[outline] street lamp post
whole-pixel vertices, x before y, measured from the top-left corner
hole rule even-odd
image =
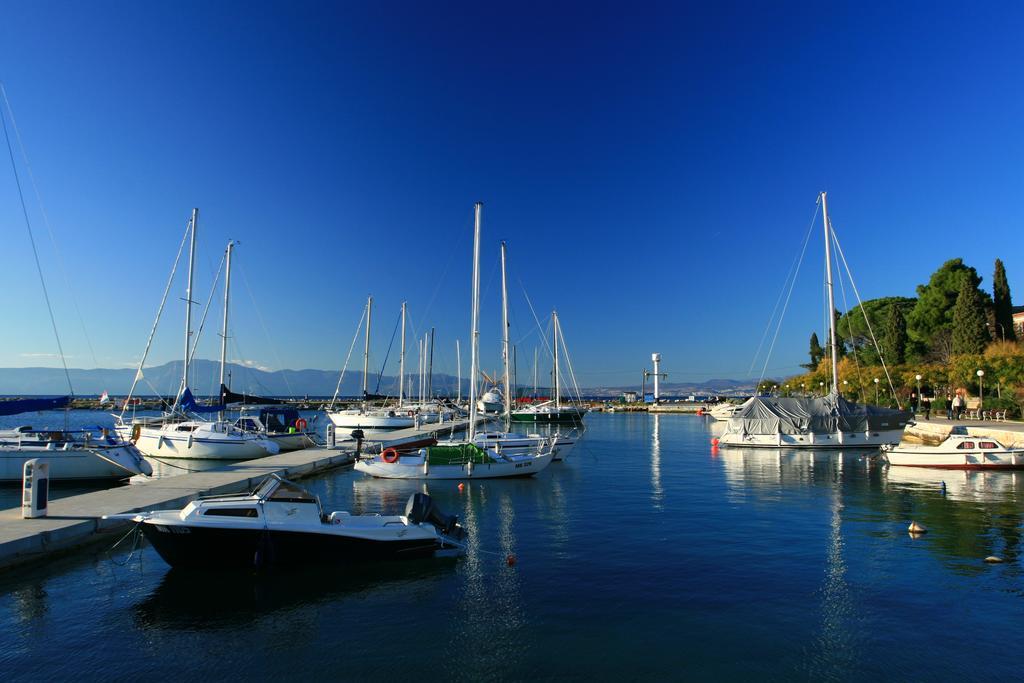
[[[785,385],[786,395],[789,396],[790,394],[790,385],[788,384]]]
[[[820,382],[819,383],[820,387],[821,395],[824,396],[824,382],[822,381]]]
[[[922,375],[918,374],[914,376],[917,382],[917,408],[916,412],[920,413],[921,401],[921,385]]]
[[[806,396],[806,383],[801,383],[801,393],[802,393],[805,398]]]
[[[979,412],[981,408],[983,403],[983,383],[984,371],[980,369],[976,373],[979,379]]]
[[[876,395],[876,405],[878,404],[879,396],[878,397],[879,385],[879,378],[874,378],[875,389]]]

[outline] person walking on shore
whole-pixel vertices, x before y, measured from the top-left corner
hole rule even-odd
[[[946,400],[947,414],[947,419],[952,421],[953,417],[953,397],[947,392]]]

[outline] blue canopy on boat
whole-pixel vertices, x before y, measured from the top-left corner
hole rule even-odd
[[[183,411],[187,411],[195,413],[213,413],[222,411],[226,408],[223,404],[208,406],[197,403],[190,389],[186,387],[184,392],[181,397],[180,406]]]
[[[21,413],[60,409],[68,406],[71,399],[70,395],[65,397],[49,398],[21,399],[0,401],[0,416],[16,415]]]

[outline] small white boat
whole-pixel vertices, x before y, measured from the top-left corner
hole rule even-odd
[[[964,434],[952,434],[938,446],[903,444],[881,448],[883,457],[890,465],[947,469],[972,470],[1005,470],[1024,469],[1024,448],[1008,448],[995,439]]]
[[[327,412],[328,417],[338,430],[346,430],[361,429],[367,433],[374,433],[409,428],[415,426],[415,417],[412,411],[391,409],[358,409],[353,409]]]
[[[501,393],[495,388],[484,393],[478,401],[477,406],[479,411],[486,414],[495,414],[503,412],[505,404]]]
[[[472,443],[464,443],[447,446],[433,446],[419,449],[410,453],[401,453],[393,448],[385,449],[380,455],[362,455],[355,464],[354,470],[376,477],[394,479],[476,479],[532,476],[546,468],[553,461],[554,453],[550,442],[536,451],[528,453],[521,453],[491,448],[481,448]]]
[[[727,402],[723,402],[709,409],[704,413],[715,419],[721,421],[727,421],[741,411],[747,402],[742,404],[738,404]]]
[[[280,452],[284,452],[308,448],[316,444],[312,433],[308,428],[308,421],[299,414],[298,410],[291,408],[262,408],[258,412],[248,413],[243,410],[242,415],[235,421],[234,426],[246,432],[263,435],[278,446]]]
[[[45,459],[50,467],[49,477],[54,481],[124,479],[140,474],[147,476],[152,475],[152,466],[132,444],[114,439],[106,429],[67,431],[32,430],[29,426],[0,431],[0,482],[18,482],[22,481],[25,462],[32,459]]]
[[[456,517],[443,515],[425,493],[412,494],[403,515],[355,515],[341,511],[326,513],[317,497],[290,481],[271,474],[254,493],[200,498],[180,510],[167,510],[109,516],[104,519],[130,519],[138,523],[142,533],[166,562],[174,567],[217,569],[324,562],[341,563],[374,560],[408,559],[428,557],[445,548],[460,548],[465,534]]]
[[[481,448],[490,448],[501,453],[522,455],[521,454],[535,453],[545,445],[551,438],[537,433],[526,434],[507,432],[482,432],[475,435],[473,442]],[[562,460],[569,454],[576,444],[576,437],[560,434],[555,434],[553,446],[554,452],[553,460],[558,461]],[[440,441],[438,445],[451,445],[446,442]]]

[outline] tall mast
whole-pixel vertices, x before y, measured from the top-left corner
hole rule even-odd
[[[503,331],[502,352],[504,367],[504,410],[506,421],[511,421],[511,414],[512,392],[510,378],[510,354],[507,286],[506,271],[506,243],[501,241],[501,272],[502,294],[502,327]]]
[[[477,400],[476,379],[478,372],[478,354],[479,332],[478,327],[479,305],[479,262],[482,202],[476,202],[474,208],[474,233],[472,279],[471,345],[470,393],[469,397],[470,409],[468,432],[470,443],[474,440],[476,432],[477,408]]]
[[[222,336],[220,363],[220,387],[225,387],[225,376],[228,330],[229,306],[230,285],[231,273],[231,259],[234,245],[234,241],[229,241],[226,250],[226,259],[223,320],[221,338]],[[224,411],[222,410],[219,415],[220,420],[224,420]],[[223,402],[223,394],[221,398]]]
[[[559,330],[558,332],[559,325],[557,311],[553,311],[552,315],[553,319],[553,332],[554,342],[553,346],[554,354],[554,359],[553,370],[554,378],[553,382],[554,386],[555,400],[556,410],[560,409],[560,397],[559,374],[558,362],[559,350],[558,344]]]
[[[363,384],[362,389],[364,410],[366,406],[368,398],[368,364],[370,341],[370,335],[372,307],[372,303],[373,299],[371,294],[368,298],[366,306],[367,312],[367,322],[365,336],[363,376]]]
[[[827,210],[826,192],[820,192],[822,206],[825,247],[826,276],[828,303],[828,321],[830,333],[830,349],[833,385],[831,390],[838,395],[839,389],[837,362],[837,346],[835,324],[835,312],[830,242],[831,244],[831,233]]]
[[[534,361],[533,372],[533,398],[536,399],[538,391],[538,347],[535,347]]]
[[[458,406],[461,402],[461,363],[460,342],[456,338],[457,373],[457,394],[456,405]]]
[[[185,327],[183,373],[181,388],[176,405],[180,402],[180,397],[188,386],[189,359],[190,355],[191,320],[192,288],[193,283],[194,261],[196,242],[196,234],[199,210],[195,207],[192,212],[191,223],[190,252],[186,296]]]
[[[434,344],[435,328],[432,327],[430,333],[429,360],[428,368],[427,391],[427,399],[431,400],[433,395],[432,378],[432,368]]]
[[[401,340],[400,363],[399,394],[398,403],[398,407],[401,408],[404,402],[405,364],[406,340],[406,312],[407,304],[403,301],[401,309]]]

